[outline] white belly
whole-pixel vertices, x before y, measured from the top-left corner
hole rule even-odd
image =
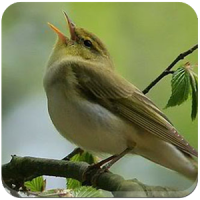
[[[77,101],[72,98],[74,94],[70,94],[66,97],[64,93],[64,89],[54,87],[49,91],[47,92],[49,113],[52,120],[55,126],[58,130],[65,138],[86,150],[93,152],[113,154],[119,154],[132,144],[134,148],[133,152],[142,156],[154,162],[181,173],[191,178],[195,178],[197,173],[196,169],[190,161],[186,158],[182,152],[173,145],[161,140],[153,135],[140,128],[136,127],[127,123],[104,108],[97,104],[91,103],[85,100]]]
[[[66,96],[62,91],[57,88],[53,88],[48,94],[48,101],[49,113],[52,120],[54,124],[57,129],[65,138],[79,146],[85,149],[90,151],[107,153],[111,154],[115,154],[120,153],[127,148],[127,133],[132,132],[133,128],[127,125],[126,123],[103,107],[97,104],[91,103],[85,100],[72,100],[72,97],[69,93],[66,98]]]

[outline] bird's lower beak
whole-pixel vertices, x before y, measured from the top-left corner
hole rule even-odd
[[[52,31],[55,31],[59,38],[60,39],[64,42],[66,42],[68,39],[60,30],[50,23],[47,24],[54,30]]]

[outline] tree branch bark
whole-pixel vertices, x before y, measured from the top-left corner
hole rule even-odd
[[[17,190],[22,187],[24,182],[32,179],[39,176],[44,175],[60,177],[71,178],[75,179],[81,182],[85,181],[83,177],[85,172],[89,165],[84,162],[75,162],[60,160],[49,159],[29,157],[21,157],[13,156],[10,162],[2,166],[2,172],[3,182],[6,187],[12,190],[13,184],[17,187],[14,188]],[[86,181],[92,185],[91,181],[91,177],[93,177],[98,174],[97,178],[95,184],[96,187],[105,190],[109,191],[113,193],[114,197],[182,197],[188,194],[184,191],[179,191],[175,189],[166,187],[153,186],[149,186],[144,184],[140,182],[136,179],[132,180],[125,180],[121,176],[114,174],[110,172],[105,172],[99,175],[98,170],[94,170],[90,176]]]
[[[153,81],[143,90],[143,93],[146,94],[157,84],[160,80],[169,74],[172,74],[171,68],[172,69],[175,65],[177,63],[181,60],[183,59],[197,49],[198,49],[198,45],[196,45],[194,46],[188,50],[180,54],[166,69]]]

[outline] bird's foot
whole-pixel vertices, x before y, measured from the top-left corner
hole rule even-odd
[[[83,179],[81,180],[85,180],[83,182],[84,185],[91,185],[96,186],[97,184],[96,185],[97,180],[102,173],[107,172],[108,172],[109,168],[121,158],[125,155],[131,151],[133,150],[129,148],[128,148],[121,152],[120,154],[111,156],[103,160],[98,163],[90,165],[86,170],[83,175]]]
[[[91,186],[95,187],[97,186],[96,182],[97,184],[97,178],[98,180],[99,176],[105,172],[108,172],[108,167],[107,169],[106,165],[101,168],[101,164],[100,166],[101,163],[95,163],[97,164],[93,164],[89,166],[86,170],[83,175],[83,180],[85,180],[81,183],[84,185],[93,185]]]

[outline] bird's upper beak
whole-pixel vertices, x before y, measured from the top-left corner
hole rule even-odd
[[[69,27],[71,38],[71,40],[75,40],[76,39],[75,28],[76,26],[75,25],[71,20],[66,13],[66,12],[63,11],[65,17]]]
[[[71,40],[75,40],[76,39],[75,30],[75,25],[70,19],[66,13],[66,12],[63,11],[65,17],[68,25],[69,27],[70,34],[71,38]],[[54,30],[52,31],[55,31],[59,38],[60,39],[65,42],[68,40],[69,40],[59,29],[50,23],[47,24]]]

